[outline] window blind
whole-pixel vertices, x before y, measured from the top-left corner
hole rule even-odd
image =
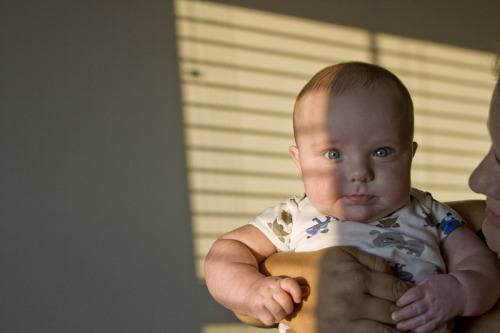
[[[414,186],[431,192],[439,201],[480,197],[468,190],[467,181],[470,173],[490,147],[486,124],[489,102],[494,83],[490,67],[493,54],[332,24],[203,1],[177,1],[175,5],[184,118],[194,243],[198,276],[203,277],[203,260],[211,244],[221,234],[245,224],[264,209],[303,191],[298,171],[288,154],[288,147],[294,143],[292,129],[292,112],[295,96],[312,75],[324,67],[342,61],[357,60],[377,63],[394,72],[410,90],[415,104],[415,140],[420,144],[413,163],[412,180]]]

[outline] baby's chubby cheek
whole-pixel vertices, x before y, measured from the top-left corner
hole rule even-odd
[[[500,227],[498,227],[494,225],[487,219],[485,219],[482,225],[482,229],[486,239],[488,247],[499,255],[499,259],[500,257]]]

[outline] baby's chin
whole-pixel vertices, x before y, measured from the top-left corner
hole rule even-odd
[[[349,207],[339,215],[323,213],[325,215],[334,217],[338,218],[343,221],[352,221],[362,223],[368,223],[375,222],[389,215],[390,215],[391,211],[388,212],[384,211],[383,212],[373,211],[369,209],[357,207]]]
[[[362,223],[370,223],[375,222],[381,220],[390,216],[395,212],[399,210],[405,204],[395,203],[394,202],[390,205],[386,202],[384,202],[379,201],[372,205],[362,205],[352,206],[345,207],[344,214],[342,214],[346,217],[342,220],[350,221],[354,221]]]

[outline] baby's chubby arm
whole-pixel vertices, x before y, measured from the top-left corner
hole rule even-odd
[[[221,236],[213,245],[209,252],[205,261],[205,277],[209,291],[216,301],[236,313],[258,319],[266,325],[270,326],[281,320],[294,309],[294,303],[300,303],[302,296],[302,291],[298,282],[292,278],[278,277],[267,277],[259,272],[259,264],[270,255],[277,252],[276,248],[262,232],[252,225],[247,225]]]
[[[473,316],[482,314],[489,310],[497,301],[500,295],[500,265],[496,256],[466,226],[458,228],[447,236],[440,248],[446,263],[448,274],[440,274],[432,276],[423,281],[403,295],[395,304],[403,309],[393,312],[393,319],[398,322],[397,328],[404,331],[413,329],[417,333],[430,331],[458,315],[465,316]]]

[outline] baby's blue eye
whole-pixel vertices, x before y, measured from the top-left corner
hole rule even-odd
[[[376,150],[375,155],[375,156],[380,157],[387,157],[391,152],[389,148],[380,148]]]
[[[330,159],[337,159],[341,157],[341,153],[337,150],[333,149],[331,150],[329,150],[326,154],[326,156]]]

